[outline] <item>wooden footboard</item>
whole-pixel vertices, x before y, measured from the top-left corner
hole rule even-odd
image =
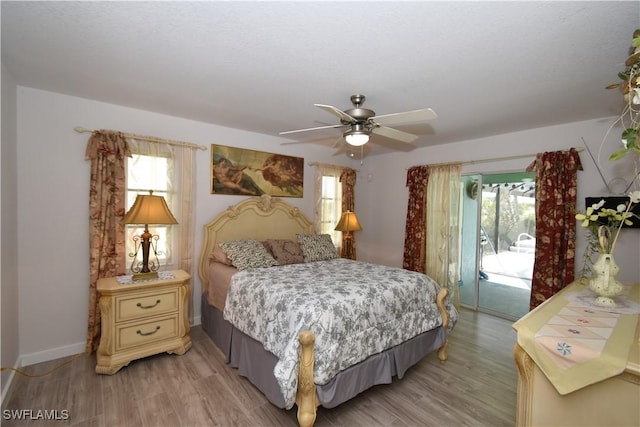
[[[315,421],[317,408],[319,401],[314,380],[314,350],[315,336],[310,330],[304,330],[299,335],[299,339],[301,346],[299,369],[298,386],[296,397],[296,403],[298,407],[297,415],[298,421],[300,427],[312,427]],[[437,296],[437,306],[439,310],[443,321],[442,327],[446,329],[449,325],[450,321],[450,317],[445,305],[448,294],[448,290],[442,287]],[[438,350],[438,359],[443,362],[447,359],[448,338]]]
[[[310,330],[304,330],[299,335],[299,339],[301,346],[299,370],[298,383],[298,387],[296,397],[296,403],[298,407],[297,417],[300,427],[312,427],[316,418],[316,410],[318,405],[318,401],[315,382],[314,381],[314,348],[315,336]]]
[[[449,293],[446,288],[441,288],[437,296],[437,306],[440,312],[442,319],[442,326],[445,330],[449,327],[450,319],[449,313],[446,308],[446,299]],[[443,362],[447,360],[447,354],[448,340],[449,339],[445,338],[445,342],[438,350],[438,356],[439,360]]]

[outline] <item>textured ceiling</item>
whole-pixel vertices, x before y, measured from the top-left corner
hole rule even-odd
[[[620,93],[603,89],[617,80],[617,73],[623,70],[633,31],[640,26],[640,2],[303,2],[1,2],[2,62],[20,85],[88,98],[270,135],[286,130],[334,124],[338,121],[312,104],[330,104],[342,109],[351,108],[349,96],[358,92],[368,96],[364,106],[382,114],[431,107],[439,117],[428,124],[396,127],[419,135],[418,146],[445,143],[617,114],[622,106]],[[336,129],[291,135],[293,141],[310,141],[331,146],[340,134]],[[374,136],[373,154],[387,152],[391,141]]]

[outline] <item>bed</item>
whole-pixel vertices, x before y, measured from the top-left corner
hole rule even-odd
[[[313,225],[299,209],[281,200],[264,195],[246,199],[226,210],[206,225],[199,267],[202,285],[201,308],[203,329],[225,355],[227,363],[248,379],[277,407],[290,409],[297,404],[300,426],[312,426],[315,421],[317,406],[335,407],[374,385],[392,382],[393,377],[402,378],[407,370],[432,352],[437,352],[441,361],[446,360],[447,338],[457,319],[457,312],[449,300],[447,290],[440,287],[426,275],[401,269],[339,258],[327,235],[315,235]]]

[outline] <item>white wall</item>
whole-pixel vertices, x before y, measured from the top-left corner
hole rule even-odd
[[[1,134],[0,155],[1,163],[0,168],[1,180],[0,191],[1,195],[0,202],[1,213],[0,226],[0,304],[1,328],[0,337],[0,364],[4,367],[17,367],[19,354],[18,303],[19,299],[18,288],[17,247],[18,243],[17,224],[17,136],[16,85],[12,77],[2,65],[1,74],[1,98],[2,102],[1,111]],[[0,384],[3,399],[6,394],[12,373],[4,370],[1,377]]]
[[[86,334],[88,299],[88,200],[90,165],[84,158],[86,142],[91,134],[74,132],[73,127],[80,126],[92,129],[111,129],[190,142],[203,145],[220,144],[305,157],[305,190],[303,199],[286,199],[308,215],[313,216],[313,170],[307,163],[314,161],[348,164],[352,161],[345,156],[333,158],[327,148],[311,144],[282,146],[283,139],[245,132],[204,123],[18,86],[18,269],[20,280],[19,321],[20,350],[25,365],[83,351]],[[196,255],[193,284],[194,321],[199,322],[200,310],[200,281],[197,275],[197,266],[204,225],[229,206],[241,201],[244,197],[213,195],[209,193],[210,171],[210,150],[197,153],[196,237],[195,242]]]
[[[620,132],[617,128],[606,134],[614,119],[608,118],[567,124],[445,145],[421,148],[408,155],[401,153],[373,157],[367,160],[358,177],[356,200],[359,218],[363,226],[363,231],[357,234],[358,254],[360,258],[395,266],[402,266],[405,221],[408,195],[405,184],[407,169],[412,166],[444,162],[467,161],[531,154],[583,146],[583,137],[596,159],[602,145],[599,166],[608,183],[619,177],[630,183],[634,174],[632,157],[616,162],[607,161],[608,155],[618,147]],[[640,282],[640,229],[624,229],[616,250],[616,260],[621,267],[620,280]],[[584,209],[584,198],[588,196],[610,196],[588,152],[583,150],[580,155],[584,170],[578,174],[578,193],[579,209]],[[519,159],[470,164],[463,166],[463,173],[484,173],[510,171],[523,171],[536,158],[532,155]],[[585,231],[578,228],[577,268],[581,267]],[[640,189],[637,183],[632,189]]]

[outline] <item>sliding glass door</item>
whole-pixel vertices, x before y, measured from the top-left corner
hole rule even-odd
[[[463,223],[461,258],[463,262],[461,269],[461,302],[469,307],[511,319],[518,319],[528,312],[535,251],[535,186],[533,174],[521,173],[502,173],[498,174],[474,175],[462,177],[467,190],[461,195],[463,207],[461,211]],[[477,191],[470,191],[477,183]]]

